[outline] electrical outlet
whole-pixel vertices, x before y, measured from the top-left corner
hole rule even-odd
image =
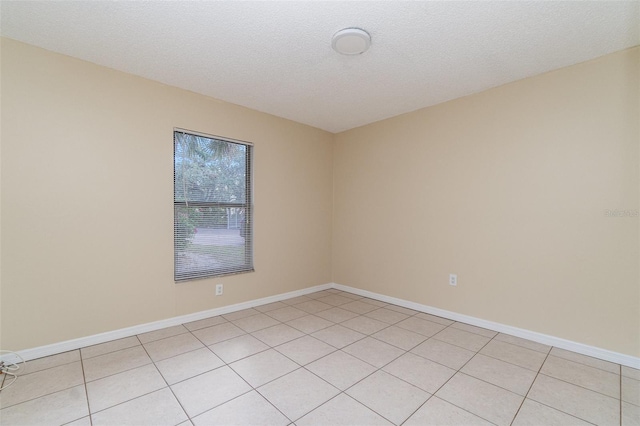
[[[450,274],[449,277],[449,285],[453,286],[457,286],[457,275],[455,274]]]
[[[223,284],[217,284],[215,288],[215,295],[218,296],[223,295]]]

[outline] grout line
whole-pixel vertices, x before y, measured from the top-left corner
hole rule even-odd
[[[586,355],[580,354],[579,353],[563,349],[552,346],[550,352],[549,350],[549,355],[558,358],[568,361],[583,365],[584,366],[606,372],[612,374],[617,374],[622,375],[621,372],[621,364],[618,364],[608,361]],[[551,353],[554,348],[589,358],[596,359],[594,360],[610,363],[618,367],[619,371],[618,373],[615,373],[609,370],[598,367],[579,361],[554,354]]]
[[[136,336],[141,343],[143,345],[158,342],[172,338],[186,334],[191,331],[185,328],[182,324],[181,324],[185,330],[185,331],[168,336],[163,337],[156,339],[144,342],[141,341],[137,334]],[[163,330],[161,329],[159,330],[155,330],[158,331]],[[177,326],[172,326],[175,327]]]
[[[434,398],[438,399],[457,408],[470,414],[475,417],[477,417],[493,425],[497,425],[497,424],[483,417],[464,408],[457,405],[438,396],[437,397],[435,393],[422,404],[413,412],[411,414],[402,424],[406,423],[406,422],[429,401]]]
[[[297,419],[295,420],[297,421],[303,418],[322,407],[326,404],[335,399],[342,394],[343,394],[348,397],[350,396],[345,393],[345,392],[338,389],[340,391],[336,395],[330,398],[326,401],[320,404],[319,406],[315,407],[306,413],[301,416]],[[359,403],[359,400],[355,402]]]
[[[622,400],[621,396],[620,394],[620,398],[617,398],[607,394],[586,387],[575,383],[570,382],[566,380],[556,377],[550,375],[545,373],[540,372],[539,375],[542,375],[552,379],[560,381],[580,388],[588,391],[593,392],[608,398],[616,400]]]
[[[254,391],[261,397],[265,400],[279,412],[292,423],[289,424],[293,424],[295,420],[300,420],[298,419],[300,418],[294,420],[283,412],[273,403],[264,395],[262,394],[258,388],[253,388]],[[302,369],[302,367],[298,369],[296,369],[286,374],[290,374],[300,369]],[[323,405],[325,403],[321,403],[317,408]],[[267,383],[264,384],[259,386],[260,387],[265,386]],[[305,413],[304,415],[299,418],[303,417],[304,417]],[[280,376],[283,377],[285,376]],[[273,379],[276,380],[278,379]],[[267,382],[270,383],[272,382]]]
[[[304,369],[340,391],[339,394],[302,416],[301,418],[318,408],[322,406],[339,395],[344,394],[358,403],[376,414],[392,423],[392,421],[380,413],[361,402],[347,393],[345,392],[350,389],[351,389],[378,372],[382,372],[402,381],[415,388],[428,394],[430,393],[396,376],[383,370],[382,369],[410,351],[401,348],[397,348],[404,352],[399,355],[380,367],[375,366],[364,360],[354,355],[344,351],[345,348],[363,340],[367,337],[377,340],[394,347],[394,346],[375,338],[370,335],[366,335],[365,337],[343,347],[339,348],[335,351],[309,363],[303,366]],[[334,385],[312,371],[306,368],[307,365],[334,354],[339,351],[360,361],[374,368],[372,372],[366,375],[352,384],[344,390],[339,389]],[[365,314],[358,315],[362,318]],[[393,325],[389,325],[385,329],[390,327]]]
[[[137,368],[145,367],[148,365],[153,365],[157,372],[167,385],[173,394],[173,391],[162,374],[158,369],[153,360],[142,343],[140,342],[140,338],[136,335],[130,337],[135,337],[140,343],[140,345],[145,352],[149,358],[150,362],[149,364],[145,364],[138,367],[132,368],[100,378],[100,379],[93,380],[88,383],[92,383],[103,378],[115,376],[117,374],[123,373],[129,371],[134,370]],[[102,409],[92,413],[90,408],[89,410],[89,415],[103,412],[110,409],[134,400],[151,394],[160,391],[165,388],[159,388],[161,389],[156,389],[152,391],[144,393],[133,398],[118,403]],[[117,352],[124,350],[130,349],[136,346],[132,346],[128,348],[119,349],[118,351],[108,352],[106,355],[110,353]],[[184,412],[184,407],[181,405],[179,399],[178,403]],[[185,412],[185,413],[189,419],[189,415]],[[86,387],[86,381],[85,383],[85,389]],[[176,401],[178,398],[176,396]],[[96,357],[92,357],[91,359]],[[100,356],[102,355],[97,355]],[[175,393],[174,396],[175,398]],[[88,396],[87,399],[88,401]]]
[[[500,361],[504,362],[509,364],[526,370],[535,372],[539,372],[539,368],[536,370],[530,368],[524,367],[521,365],[516,364],[510,361],[505,360],[497,357],[490,354],[485,353],[481,353],[481,355]],[[498,340],[495,340],[502,343],[505,343],[509,345],[523,349],[527,349],[506,342],[502,342]],[[535,351],[528,349],[529,351],[541,354],[540,352]],[[543,359],[542,365],[546,359],[546,355],[544,361]],[[477,352],[480,353],[480,351]]]
[[[175,393],[162,373],[159,369],[156,364],[151,357],[146,348],[142,345],[143,348],[154,366],[156,370],[163,380],[167,386],[167,387],[172,394],[176,401],[179,405],[187,417],[187,418],[190,422],[190,418],[191,419],[189,415],[186,411],[183,405],[180,401]],[[136,336],[140,342],[140,338],[136,335]],[[155,392],[159,390],[154,391]],[[137,397],[138,398],[141,396]]]
[[[548,346],[550,348],[546,351],[536,350],[517,343],[504,340],[496,337],[498,337],[502,335],[513,337],[517,339],[525,340],[526,341],[527,339],[517,337],[517,336],[510,335],[506,333],[498,332],[496,336],[494,336],[495,340],[498,342],[504,343],[519,347],[520,348],[526,349],[539,353],[546,355],[550,355],[549,354],[553,348],[553,346],[546,345],[540,344],[536,342],[530,341],[534,343],[544,346]]]
[[[37,373],[66,365],[79,361],[82,359],[79,348],[73,350],[67,351],[56,354],[51,355],[27,361],[22,365],[25,366],[29,363],[35,361],[71,352],[78,351],[79,359],[61,363],[62,364],[55,365],[37,370],[31,372],[19,374],[23,377],[32,374]]]
[[[545,357],[539,368],[524,397],[510,424],[514,422],[518,415],[528,396],[542,369],[549,356],[550,356],[550,350]]]
[[[226,323],[230,323],[230,321],[226,320],[226,319],[219,315],[217,316],[216,316],[205,318],[201,320],[193,321],[188,323],[184,323],[182,324],[188,331],[192,333],[196,331],[203,330],[209,328],[214,327],[225,324]],[[207,320],[212,318],[219,318],[223,321],[222,322],[215,324],[204,326],[197,328],[191,329],[186,325],[189,324],[193,324],[191,323]]]
[[[97,345],[93,345],[77,349],[80,351],[80,359],[86,360],[96,358],[101,356],[106,355],[123,350],[132,348],[136,346],[142,345],[136,335],[132,335],[134,336],[129,336],[121,339],[117,339],[102,343]],[[139,342],[137,344],[130,346],[107,351],[108,352],[101,353],[97,355],[86,357],[82,355],[82,349],[86,349],[95,346],[102,345],[122,340],[134,338]]]
[[[614,399],[616,399],[612,397],[592,390],[554,377],[541,372],[542,369],[549,356],[552,356],[550,350],[535,377],[534,380],[530,386],[528,391],[516,414],[516,418],[525,401],[528,399],[562,413],[578,419],[588,423],[595,424],[585,419],[581,418],[557,408],[528,397],[529,394],[538,377],[541,375],[566,383],[570,385],[576,386],[586,390],[601,394],[602,395]]]
[[[85,391],[85,395],[87,402],[88,415],[90,423],[90,425],[93,425],[93,421],[91,415],[91,408],[90,406],[88,393],[87,384],[84,368],[84,364],[79,349],[78,352],[80,356],[80,360],[83,378],[83,387]]]
[[[118,403],[91,413],[91,415],[101,413],[110,409],[124,404],[143,397],[160,391],[166,388],[167,387],[162,387],[164,388],[157,389],[144,393],[132,398]]]
[[[270,349],[272,349],[289,359],[300,367],[268,382],[260,385],[259,387],[262,387],[270,383],[296,371],[300,369],[303,369],[308,372],[317,377],[321,380],[339,391],[338,394],[314,408],[300,417],[296,421],[322,406],[332,399],[343,393],[353,399],[358,403],[369,409],[376,414],[386,419],[386,418],[379,413],[363,404],[347,394],[345,391],[353,387],[370,376],[381,370],[381,368],[374,366],[363,360],[353,355],[347,353],[342,350],[345,348],[362,340],[370,336],[366,335],[362,338],[340,348],[336,348],[336,347],[328,343],[316,338],[308,333],[304,333],[305,336],[301,336],[300,338],[307,336],[314,338],[336,349],[330,353],[319,358],[311,362],[304,365],[301,365],[294,360],[290,358],[286,355],[281,353],[276,348],[277,347],[270,346]],[[318,375],[312,371],[306,368],[306,366],[312,363],[329,356],[339,351],[342,352],[359,360],[363,362],[368,365],[370,365],[375,369],[371,373],[362,378],[350,386],[344,391],[338,388],[334,385]],[[255,389],[258,393],[266,399],[260,392],[257,387]],[[285,415],[290,421],[292,420],[289,417]],[[289,342],[285,342],[281,344],[285,344]],[[297,340],[298,339],[294,339],[290,341]],[[359,316],[363,316],[361,313]]]
[[[199,416],[220,406],[236,399],[253,391],[254,391],[262,398],[279,412],[288,420],[292,422],[290,418],[286,415],[266,398],[252,385],[243,377],[237,372],[233,368],[230,364],[234,363],[241,360],[260,353],[265,352],[271,349],[275,349],[273,347],[267,344],[251,334],[251,333],[246,332],[240,336],[236,336],[229,339],[214,343],[210,346],[237,338],[245,336],[250,336],[255,339],[256,339],[268,347],[265,349],[239,359],[235,360],[230,363],[228,363],[225,361],[210,348],[212,347],[205,345],[205,347],[210,350],[213,354],[223,362],[224,366],[228,368],[249,386],[250,390],[229,400],[224,402],[201,413],[194,417]],[[194,335],[194,337],[200,341],[204,344],[198,337]],[[191,377],[180,382],[182,382],[191,379]],[[192,418],[187,415],[190,421]],[[269,328],[268,326],[264,329]],[[232,323],[232,321],[228,321]]]
[[[529,398],[525,398],[525,402],[527,399],[536,403],[544,406],[552,410],[557,411],[561,413],[569,416],[579,420],[582,422],[587,423],[591,425],[598,426],[597,424],[586,420],[576,416],[549,405],[533,399]]]
[[[86,391],[86,386],[84,382],[84,377],[83,382],[78,384],[73,385],[66,387],[41,395],[22,401],[5,406],[0,409],[0,411],[11,407],[15,407],[24,403],[32,401],[48,396],[76,387],[81,386],[85,386],[85,393]],[[68,365],[67,363],[62,365]],[[79,361],[73,361],[76,362],[81,362]],[[41,370],[44,371],[46,370]]]
[[[153,363],[153,361],[149,356],[149,362],[147,363],[130,367],[127,367],[123,370],[118,371],[114,373],[108,374],[88,381],[85,375],[85,383],[92,383],[102,379],[116,375],[125,372],[140,368]],[[122,349],[118,351],[112,352],[104,355],[109,355],[119,352],[133,349],[139,346],[133,346],[133,347]],[[146,353],[146,349],[143,345],[139,345]],[[89,360],[97,358],[103,355],[97,357],[89,358]]]
[[[461,370],[487,345],[494,339],[492,337],[488,342],[483,345],[479,350],[475,352],[475,354],[458,369],[456,370],[454,374],[437,389],[432,395],[432,397],[436,397],[467,412],[488,422],[494,424],[496,424],[483,417],[464,408],[459,406],[436,395],[436,393],[440,391],[449,381],[459,373],[464,374]],[[414,411],[409,418],[412,416],[431,398],[430,398]],[[440,331],[444,331],[447,328],[451,327],[455,322],[447,326]],[[480,380],[473,376],[469,376],[475,379]],[[494,386],[496,385],[489,383]],[[447,341],[443,343],[448,343]],[[462,348],[468,350],[470,349]],[[508,391],[512,393],[514,392]],[[439,339],[434,339],[437,340]],[[431,361],[434,362],[436,361]],[[450,368],[452,367],[447,367]],[[484,382],[487,383],[489,382]]]

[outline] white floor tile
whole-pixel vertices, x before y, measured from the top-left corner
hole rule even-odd
[[[476,352],[483,348],[491,339],[487,337],[455,328],[449,327],[432,336],[434,339],[442,341]]]
[[[591,424],[578,418],[554,409],[545,405],[539,403],[530,399],[526,399],[519,411],[512,425],[515,426],[538,426],[542,425],[549,426],[588,426]]]
[[[367,426],[389,426],[393,424],[352,398],[344,394],[340,394],[315,410],[296,421],[296,425],[301,426],[354,426],[358,425]]]
[[[524,398],[514,393],[508,391],[496,386],[464,374],[458,373],[453,377],[436,393],[436,396],[446,401],[470,412],[499,426],[510,425]]]
[[[599,425],[611,425],[620,423],[620,401],[613,398],[539,373],[527,397],[533,400],[587,421]]]
[[[477,334],[487,337],[492,338],[498,334],[497,332],[483,328],[459,322],[456,322],[450,327]]]
[[[69,423],[65,423],[64,426],[92,426],[91,424],[91,420],[90,416],[87,416],[71,422]]]
[[[305,365],[318,359],[336,350],[337,349],[321,341],[310,336],[305,336],[298,339],[288,342],[274,348],[279,352],[301,365]]]
[[[637,380],[640,380],[640,370],[638,369],[633,368],[625,366],[622,366],[621,372],[623,376]]]
[[[156,366],[169,385],[171,385],[195,376],[220,367],[225,363],[208,348],[199,349],[157,362]]]
[[[359,332],[363,334],[369,335],[377,332],[390,326],[389,324],[375,319],[364,316],[359,316],[343,322],[342,321],[341,325],[349,328]]]
[[[84,384],[74,387],[34,399],[0,410],[0,420],[3,425],[26,425],[30,426],[41,425],[64,424],[81,418],[89,414]]]
[[[92,414],[110,407],[160,389],[167,386],[166,383],[154,365],[151,364],[110,376],[86,384],[89,401],[89,406]]]
[[[621,375],[613,373],[576,362],[550,355],[547,358],[540,372],[544,374],[618,399],[620,398]]]
[[[462,425],[467,426],[491,426],[491,423],[473,414],[443,400],[437,397],[433,396],[410,417],[402,426],[458,426]]]
[[[410,316],[390,309],[385,308],[381,308],[370,312],[369,312],[364,316],[371,318],[384,322],[388,324],[394,324],[408,318]]]
[[[352,355],[378,368],[380,368],[402,355],[405,351],[393,346],[373,338],[368,337],[343,348],[343,351]]]
[[[536,372],[493,358],[485,356],[481,354],[476,354],[460,371],[471,376],[503,388],[520,395],[525,396],[529,390],[536,376]]]
[[[188,330],[193,331],[198,330],[203,328],[207,328],[212,326],[222,324],[228,321],[221,316],[212,317],[183,324]]]
[[[184,409],[190,417],[194,417],[200,414],[245,393],[250,391],[251,387],[229,367],[225,366],[170,386]]]
[[[182,324],[175,326],[164,328],[150,332],[138,335],[139,340],[143,344],[162,339],[189,332]]]
[[[80,349],[81,355],[83,359],[86,359],[108,353],[117,351],[139,345],[142,345],[137,336],[133,336],[125,338],[111,341],[83,348]]]
[[[186,414],[169,388],[165,388],[123,403],[92,415],[91,417],[93,426],[105,426],[109,425],[118,426],[139,426],[143,425],[164,426],[173,426],[188,419]]]
[[[588,356],[555,347],[551,350],[550,355],[572,361],[579,363],[615,374],[620,374],[621,370],[620,365]]]
[[[288,306],[288,305],[282,302],[272,302],[274,303],[270,303],[263,305],[253,308],[261,312],[267,312]]]
[[[411,352],[418,355],[456,370],[460,369],[465,364],[475,355],[475,352],[444,342],[434,339],[430,339],[411,350]]]
[[[271,317],[260,312],[259,314],[246,317],[233,321],[233,324],[240,328],[246,332],[253,332],[279,324],[280,322]]]
[[[130,348],[121,350],[116,352],[112,352],[84,360],[83,364],[85,380],[88,382],[148,364],[152,362],[144,348],[141,346],[135,346]]]
[[[39,371],[78,361],[80,360],[80,350],[74,350],[72,351],[66,352],[33,360],[27,361],[24,365],[20,365],[19,375],[23,375]]]
[[[304,334],[298,330],[285,324],[280,324],[275,326],[260,330],[252,333],[252,335],[268,345],[273,347],[298,338],[303,336]]]
[[[545,355],[549,353],[552,348],[550,346],[535,342],[525,339],[513,336],[506,334],[500,333],[493,338],[496,340],[501,341],[543,353]]]
[[[287,322],[287,325],[291,326],[305,333],[310,334],[325,328],[331,327],[334,323],[325,319],[312,315],[307,315]]]
[[[194,331],[193,334],[196,337],[207,346],[215,344],[245,334],[243,330],[229,322],[224,323],[201,329]]]
[[[284,375],[300,367],[300,366],[275,350],[271,349],[240,360],[229,365],[241,376],[241,377],[254,387],[258,387],[268,382]]]
[[[534,371],[538,372],[546,358],[546,354],[519,346],[493,339],[480,351],[480,353]]]
[[[156,362],[184,353],[204,347],[203,343],[190,333],[185,333],[147,343],[143,345],[145,349],[153,361]]]
[[[83,378],[81,362],[77,361],[29,374],[19,375],[17,380],[10,386],[0,392],[0,408],[4,408],[76,386],[83,384]]]
[[[290,420],[275,408],[260,395],[255,391],[251,391],[202,414],[193,418],[194,426],[226,426],[233,425],[256,426],[285,426],[290,424]]]
[[[334,325],[334,326],[320,330],[312,334],[312,336],[329,344],[337,348],[342,348],[359,340],[363,339],[365,335],[340,325]]]
[[[308,299],[292,306],[299,310],[301,310],[310,314],[315,314],[332,308],[332,305],[331,305],[315,300]]]
[[[404,350],[409,350],[415,347],[427,339],[426,336],[401,328],[394,326],[392,326],[373,334],[372,337],[397,347]]]
[[[269,346],[249,334],[236,337],[213,345],[208,347],[225,362],[230,363],[263,351],[269,349]]]
[[[229,321],[233,321],[250,316],[255,315],[260,313],[261,312],[252,308],[248,308],[250,309],[246,309],[222,315],[225,319]]]
[[[451,378],[456,372],[456,371],[442,365],[410,353],[406,353],[383,368],[384,371],[391,374],[420,388],[429,393],[433,394]]]
[[[338,307],[333,307],[333,308],[325,310],[315,313],[316,316],[323,318],[334,323],[339,323],[355,317],[359,316],[359,314],[346,310],[342,309]]]
[[[347,394],[382,416],[397,425],[403,422],[410,416],[432,395],[391,375],[382,371],[378,371],[346,391]]]
[[[285,322],[304,316],[308,315],[308,313],[304,311],[291,306],[285,306],[285,307],[274,310],[268,312],[268,315],[272,317],[281,322]]]
[[[640,407],[635,405],[624,402],[622,402],[622,426],[640,426]]]
[[[630,378],[626,377],[622,377],[622,400],[640,407],[640,381]]]
[[[415,317],[411,317],[399,322],[395,325],[397,326],[422,335],[427,337],[431,337],[445,328],[443,325],[433,322],[425,320]]]
[[[306,368],[338,388],[342,390],[345,390],[374,372],[376,368],[369,364],[341,351],[337,351],[307,365]]]
[[[312,410],[316,408],[338,394],[340,391],[315,375],[306,370],[301,368],[269,383],[259,388],[258,391],[268,400],[290,419],[295,421]]]

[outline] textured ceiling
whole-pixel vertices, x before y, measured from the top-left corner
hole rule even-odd
[[[338,132],[580,62],[640,44],[640,2],[432,2],[422,1],[244,2],[228,1],[182,2],[25,1],[4,1],[0,2],[1,35],[51,50],[334,132]],[[364,27],[372,35],[372,49],[359,56],[340,56],[331,49],[331,36],[343,27]]]

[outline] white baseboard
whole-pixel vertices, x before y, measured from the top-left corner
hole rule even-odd
[[[335,283],[329,283],[286,293],[248,301],[236,304],[166,319],[66,341],[39,347],[18,351],[19,355],[26,361],[73,350],[164,328],[220,315],[292,298],[327,289],[333,288],[426,313],[511,335],[608,361],[638,369],[640,369],[640,358],[631,356],[584,344],[495,322],[485,320],[401,299]],[[9,354],[0,356],[1,361],[17,362],[17,358]]]
[[[84,337],[24,350],[16,352],[26,361],[73,350],[156,330],[233,312],[258,306],[288,299],[331,288],[333,283],[329,283],[258,299],[208,310],[129,327]],[[0,355],[0,360],[7,362],[17,362],[18,358],[10,354]]]
[[[547,345],[567,350],[630,367],[640,369],[640,358],[576,342],[553,336],[490,321],[441,309],[393,297],[339,284],[333,283],[332,288],[348,292],[373,299],[449,319],[530,340]]]

